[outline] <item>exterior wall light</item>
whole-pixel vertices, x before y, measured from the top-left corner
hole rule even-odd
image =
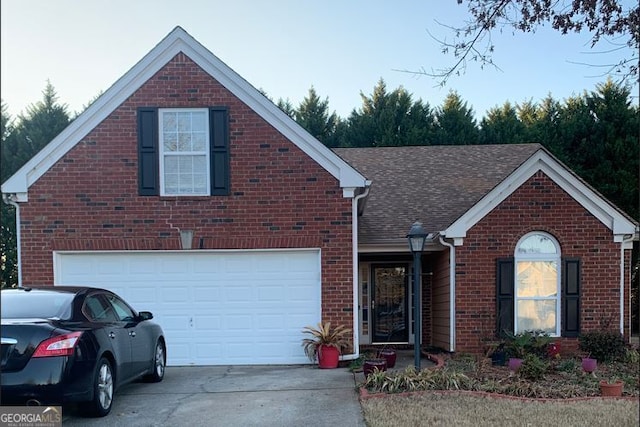
[[[192,230],[180,230],[180,236],[181,248],[184,250],[192,249],[193,234],[194,234]]]

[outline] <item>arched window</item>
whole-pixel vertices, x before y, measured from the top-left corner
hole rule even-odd
[[[548,234],[541,232],[532,232],[522,237],[515,248],[514,319],[514,329],[515,333],[534,330],[546,332],[553,336],[559,336],[561,331],[561,274],[560,270],[561,262],[560,246],[556,240]]]

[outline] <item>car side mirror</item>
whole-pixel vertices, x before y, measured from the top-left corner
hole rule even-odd
[[[151,312],[147,311],[142,311],[138,313],[138,319],[141,321],[149,320],[153,319],[153,315]]]

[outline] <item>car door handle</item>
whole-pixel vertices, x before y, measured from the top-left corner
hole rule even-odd
[[[130,331],[129,334],[129,336],[133,337],[137,336],[136,335],[135,331]]]
[[[110,331],[108,335],[110,338],[115,339],[116,336],[114,332]]]

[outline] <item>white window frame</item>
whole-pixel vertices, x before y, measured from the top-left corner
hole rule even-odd
[[[210,151],[210,129],[208,108],[164,108],[158,110],[159,160],[159,170],[160,196],[176,196],[180,197],[199,196],[210,196],[211,180]],[[195,112],[204,113],[205,119],[205,147],[204,151],[196,151],[173,153],[165,153],[163,128],[165,113],[184,113],[186,112]],[[185,156],[202,155],[203,153],[205,157],[206,169],[206,188],[204,192],[200,193],[170,193],[166,191],[165,182],[165,156]]]
[[[551,336],[557,337],[561,336],[561,251],[559,243],[554,237],[547,233],[539,231],[533,231],[521,237],[516,246],[514,254],[514,333],[520,333],[526,330],[520,330],[518,323],[518,302],[528,300],[538,301],[551,300],[556,300],[556,313],[555,332],[550,333]],[[556,295],[552,297],[520,297],[518,294],[518,262],[530,262],[534,261],[554,261],[556,264]],[[522,243],[530,237],[536,235],[544,236],[552,242],[556,251],[555,253],[533,254],[525,254],[518,251]]]

